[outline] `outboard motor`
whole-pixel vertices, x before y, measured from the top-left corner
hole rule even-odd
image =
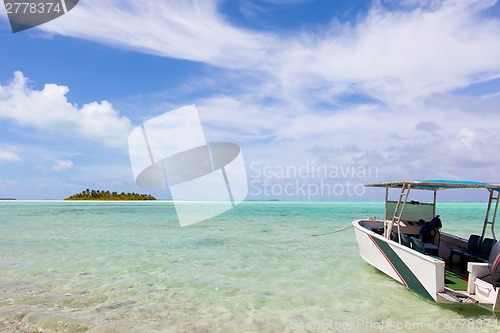
[[[491,273],[492,278],[498,283],[499,281],[500,283],[500,241],[496,242],[491,251],[490,254],[488,262],[488,267]]]

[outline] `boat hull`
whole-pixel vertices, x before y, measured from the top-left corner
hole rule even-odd
[[[387,239],[371,230],[383,225],[383,221],[355,220],[353,224],[358,245],[361,257],[367,262],[395,280],[406,286],[425,298],[438,302],[438,293],[443,292],[445,287],[444,283],[445,265],[444,261],[430,256],[425,255],[398,243]]]

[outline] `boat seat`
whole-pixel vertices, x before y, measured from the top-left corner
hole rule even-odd
[[[424,246],[422,241],[421,240],[414,237],[411,237],[411,245],[412,249],[413,249],[421,253],[425,254],[425,246]]]
[[[411,247],[411,242],[410,237],[406,234],[401,234],[401,244],[408,247]]]
[[[489,256],[493,246],[496,242],[497,241],[491,238],[486,238],[481,242],[480,246],[479,251],[478,253],[464,253],[465,259],[466,257],[468,261],[479,262],[488,262]]]
[[[425,254],[440,260],[445,260],[437,255],[438,248],[436,245],[428,243],[424,243],[421,239],[413,237],[411,237],[411,247],[415,250],[423,254]]]
[[[479,258],[486,260],[489,260],[489,257],[493,247],[496,243],[497,242],[495,239],[489,238],[485,238],[481,244],[481,252],[479,256]]]
[[[481,236],[473,234],[469,236],[467,244],[467,249],[459,248],[451,249],[449,260],[449,265],[451,269],[453,266],[453,259],[455,255],[459,255],[460,263],[461,272],[464,274],[467,262],[465,258],[467,254],[470,255],[477,255],[480,251],[480,244]]]
[[[488,259],[487,266],[489,274],[480,277],[476,276],[479,280],[485,281],[490,280],[497,288],[500,284],[500,242],[495,242],[491,251]],[[473,275],[474,268],[469,272]],[[478,264],[483,266],[484,264]]]
[[[466,268],[467,262],[488,262],[489,258],[491,252],[493,247],[497,242],[495,239],[489,238],[485,238],[482,242],[479,235],[471,235],[469,238],[467,250],[461,249],[452,249],[450,255],[449,262],[451,267],[453,263],[453,255],[459,255],[460,259],[460,264],[461,272],[464,273]]]

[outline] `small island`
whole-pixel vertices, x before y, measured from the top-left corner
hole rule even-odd
[[[156,198],[148,194],[128,193],[120,192],[122,193],[97,190],[91,190],[87,189],[77,194],[75,194],[63,200],[108,200],[112,201],[127,200],[157,200]]]

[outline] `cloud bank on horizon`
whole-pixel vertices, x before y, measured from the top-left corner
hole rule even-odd
[[[196,102],[210,140],[230,140],[241,144],[247,163],[277,171],[276,166],[302,166],[310,162],[338,166],[377,167],[377,179],[412,178],[459,178],[498,181],[500,105],[500,14],[498,2],[491,0],[443,1],[372,1],[360,10],[331,16],[327,21],[279,28],[255,23],[272,6],[273,10],[314,5],[315,1],[244,0],[238,2],[238,15],[228,9],[225,1],[159,1],[90,0],[81,3],[69,14],[39,27],[44,38],[68,37],[123,51],[204,64],[205,70],[181,81],[175,89],[143,96],[171,109]],[[29,83],[30,73],[25,71],[21,62],[12,78],[0,84],[0,125],[11,133],[35,131],[54,138],[42,147],[51,151],[52,160],[45,160],[44,174],[73,171],[73,176],[66,176],[64,184],[80,185],[74,178],[89,176],[89,167],[93,176],[99,163],[79,165],[80,143],[100,146],[100,153],[116,149],[124,162],[116,165],[121,178],[132,180],[125,170],[127,136],[133,125],[167,110],[138,104],[141,114],[123,114],[113,102],[88,100],[82,107],[71,101],[71,88],[57,82],[43,82],[43,88],[33,88]],[[0,169],[26,162],[31,138],[21,135],[21,140],[5,140],[0,146]],[[58,140],[72,142],[72,151],[60,151]],[[4,186],[16,183],[15,177],[3,176]],[[287,175],[276,175],[271,181],[284,182]]]

